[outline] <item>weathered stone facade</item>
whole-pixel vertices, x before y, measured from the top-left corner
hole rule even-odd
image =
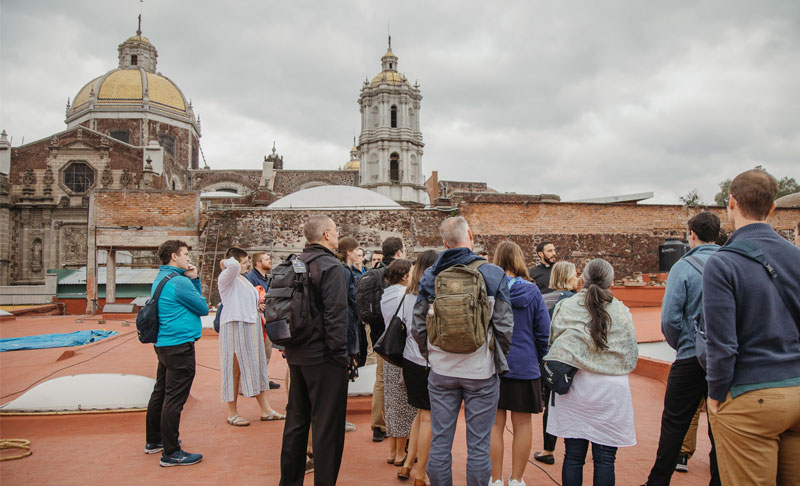
[[[339,185],[358,186],[358,171],[352,170],[281,170],[274,173],[274,183],[272,190],[279,196],[287,195],[300,190],[323,185]]]

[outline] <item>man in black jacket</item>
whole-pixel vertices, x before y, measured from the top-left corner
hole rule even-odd
[[[536,251],[538,256],[541,261],[538,265],[529,268],[528,272],[531,279],[535,281],[536,285],[543,294],[554,291],[549,286],[550,276],[553,266],[557,260],[556,250],[552,242],[546,241],[542,241],[537,246]]]
[[[309,427],[313,428],[312,440],[314,453],[315,485],[335,485],[340,468],[344,444],[347,391],[347,372],[348,358],[346,342],[348,318],[348,307],[344,268],[332,252],[338,247],[338,230],[335,223],[326,215],[314,215],[305,223],[304,230],[307,244],[299,258],[305,261],[319,253],[324,254],[308,265],[310,281],[311,311],[309,326],[313,327],[309,339],[303,343],[285,346],[285,354],[289,367],[291,380],[281,455],[281,486],[303,485]]]

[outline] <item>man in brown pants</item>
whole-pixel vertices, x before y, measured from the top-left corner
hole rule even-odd
[[[706,261],[703,279],[703,312],[707,337],[708,412],[715,440],[722,483],[727,486],[800,485],[800,249],[779,235],[765,222],[776,206],[774,201],[778,186],[774,178],[763,170],[755,169],[739,174],[732,182],[725,203],[729,219],[735,229],[725,245]]]

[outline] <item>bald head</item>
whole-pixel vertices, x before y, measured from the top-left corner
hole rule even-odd
[[[443,241],[446,247],[451,248],[462,247],[466,247],[471,249],[473,244],[471,232],[467,221],[461,216],[446,218],[441,224],[439,230]]]
[[[319,214],[315,215],[312,215],[304,225],[304,234],[308,243],[317,243],[321,242],[323,235],[330,227],[335,225],[332,219],[326,215]]]

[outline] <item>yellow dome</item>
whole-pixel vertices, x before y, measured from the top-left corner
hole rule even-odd
[[[403,84],[410,85],[407,79],[402,74],[392,71],[383,71],[373,78],[370,85],[375,86],[381,83],[396,84]]]
[[[94,92],[96,106],[106,109],[113,107],[143,107],[145,89],[146,88],[151,108],[157,111],[164,111],[172,114],[188,116],[185,99],[179,89],[171,80],[158,74],[147,72],[143,69],[116,69],[91,81],[81,89],[73,100],[72,111],[74,113],[88,107],[92,92]]]
[[[359,170],[359,166],[360,166],[359,160],[355,159],[348,162],[344,165],[344,169],[342,170]]]
[[[152,45],[148,38],[140,35],[135,35],[130,37],[124,42],[140,42],[145,44]]]

